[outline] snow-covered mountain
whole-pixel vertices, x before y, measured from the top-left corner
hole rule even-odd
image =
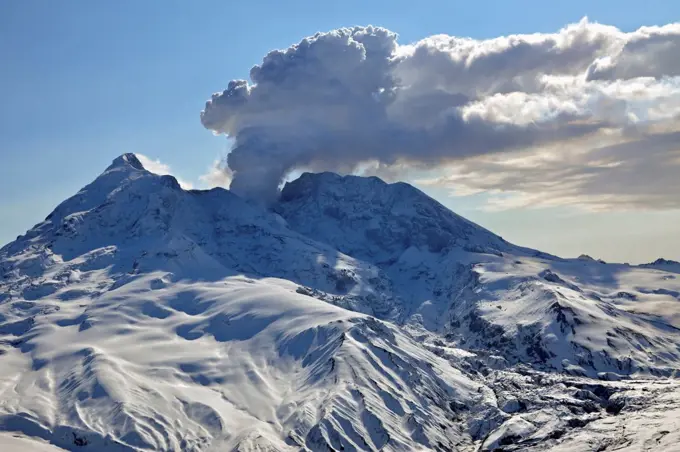
[[[512,244],[452,212],[406,183],[388,184],[376,178],[307,173],[284,187],[279,203],[266,210],[222,189],[184,191],[173,177],[148,173],[132,153],[117,158],[95,181],[58,206],[46,220],[0,250],[0,448],[11,450],[283,450],[599,450],[624,446],[633,451],[655,446],[669,451],[680,438],[674,429],[680,409],[680,388],[673,378],[680,367],[680,284],[678,263],[661,259],[641,267],[603,263],[588,257],[563,259]]]
[[[492,233],[460,217],[407,183],[387,184],[376,178],[326,174],[306,174],[285,186],[277,210],[286,220],[291,228],[379,268],[395,296],[390,298],[399,317],[386,319],[446,336],[448,340],[468,349],[494,350],[510,363],[533,362],[544,368],[595,376],[597,372],[670,375],[680,366],[680,310],[674,305],[680,300],[673,262],[661,259],[642,268],[602,263],[589,258],[563,259],[510,244]]]

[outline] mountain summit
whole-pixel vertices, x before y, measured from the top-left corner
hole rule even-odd
[[[265,210],[224,189],[184,191],[173,177],[148,172],[132,153],[119,156],[96,180],[59,205],[45,220],[0,250],[0,442],[80,451],[335,450],[574,450],[586,443],[600,449],[624,443],[636,450],[675,444],[680,437],[666,425],[680,416],[680,387],[672,380],[680,366],[680,286],[675,263],[660,261],[641,267],[604,263],[591,259],[563,259],[514,245],[454,213],[407,183],[388,184],[377,178],[306,173],[283,188],[279,201]]]
[[[499,253],[514,248],[499,237],[475,224],[455,214],[411,185],[404,183],[388,184],[375,177],[342,176],[332,173],[313,174],[304,172],[300,178],[284,185],[277,209],[293,228],[304,234],[333,245],[344,252],[374,261],[396,259],[409,248],[423,249],[433,253],[438,253],[458,247],[481,252]]]
[[[127,153],[120,156],[113,161],[106,171],[110,171],[119,168],[124,168],[130,167],[137,170],[144,171],[145,169],[135,154],[131,153]]]

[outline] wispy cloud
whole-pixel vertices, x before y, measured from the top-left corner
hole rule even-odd
[[[225,165],[221,159],[216,159],[208,169],[206,173],[200,176],[199,179],[206,188],[212,188],[216,187],[229,188],[232,180],[232,171]]]

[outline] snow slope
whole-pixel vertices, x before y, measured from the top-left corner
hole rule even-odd
[[[16,450],[244,450],[545,450],[595,450],[616,443],[630,448],[673,444],[672,423],[680,407],[680,388],[670,379],[678,369],[680,348],[677,269],[665,260],[641,267],[605,264],[589,259],[566,260],[516,246],[458,216],[407,184],[388,185],[378,179],[307,174],[283,188],[281,200],[270,212],[225,190],[184,191],[172,177],[148,173],[133,154],[124,154],[91,184],[57,207],[46,220],[0,250],[0,444]],[[621,425],[638,425],[645,435],[629,434],[621,444]]]
[[[380,269],[396,297],[391,300],[400,316],[390,319],[414,329],[438,333],[466,349],[493,350],[510,363],[532,362],[543,368],[595,376],[599,372],[614,372],[627,375],[673,375],[680,365],[680,328],[679,320],[680,282],[675,276],[679,271],[672,261],[661,260],[642,267],[603,263],[588,258],[564,259],[510,244],[488,231],[458,216],[413,187],[403,183],[387,184],[376,178],[307,173],[284,187],[279,205],[275,208],[294,230],[335,247],[345,253],[371,263]]]
[[[2,432],[0,435],[0,450],[7,451],[41,452],[62,452],[66,449],[59,448],[43,441],[25,436],[17,433],[10,433]]]

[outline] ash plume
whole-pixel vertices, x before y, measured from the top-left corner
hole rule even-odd
[[[554,33],[505,36],[486,40],[436,35],[408,45],[399,45],[397,33],[374,26],[346,28],[313,35],[286,49],[270,51],[250,72],[250,80],[231,80],[224,91],[214,94],[201,113],[202,125],[217,134],[225,134],[235,141],[226,163],[233,176],[230,189],[242,195],[269,203],[276,199],[280,183],[292,170],[305,169],[351,172],[367,162],[386,169],[408,166],[432,170],[457,162],[469,162],[479,158],[545,149],[560,149],[561,157],[570,153],[569,143],[597,142],[606,136],[611,149],[613,136],[624,142],[675,130],[680,109],[680,24],[641,28],[628,33],[583,19]]]

